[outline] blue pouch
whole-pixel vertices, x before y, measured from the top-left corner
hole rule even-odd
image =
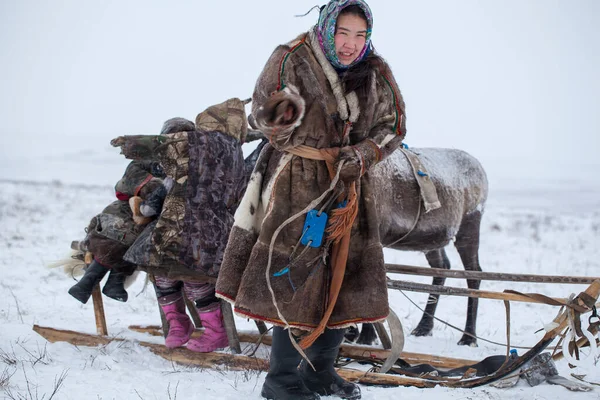
[[[301,243],[305,246],[316,248],[320,247],[322,243],[328,218],[327,213],[323,212],[319,215],[318,210],[312,210],[307,213],[303,230],[304,233],[301,239]]]

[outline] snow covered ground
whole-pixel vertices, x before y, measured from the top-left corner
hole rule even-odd
[[[172,364],[136,344],[137,339],[161,344],[161,338],[128,331],[131,324],[149,325],[160,323],[153,290],[144,290],[141,278],[129,289],[130,300],[124,304],[104,298],[109,334],[132,340],[95,348],[78,347],[65,343],[51,344],[31,330],[34,324],[95,334],[92,304],[81,305],[66,293],[74,281],[60,271],[46,268],[47,264],[67,255],[71,240],[80,238],[89,219],[113,199],[112,183],[120,177],[122,166],[115,150],[89,152],[87,157],[68,156],[41,159],[44,166],[36,176],[14,176],[5,168],[0,176],[0,294],[0,397],[8,399],[49,399],[58,379],[64,378],[54,399],[240,399],[259,399],[264,373],[200,369]],[[600,185],[589,181],[547,179],[506,181],[492,180],[490,196],[483,222],[480,257],[483,270],[539,274],[600,276]],[[546,384],[530,387],[522,380],[515,388],[501,390],[489,387],[466,390],[439,388],[435,389],[362,387],[364,399],[418,398],[422,400],[453,399],[600,399],[600,387],[588,393],[573,393],[564,388]],[[437,322],[432,336],[424,338],[407,336],[405,350],[478,360],[493,354],[504,354],[506,348],[481,341],[478,349],[456,346],[461,334]],[[553,319],[557,310],[548,306],[512,303],[512,345],[529,347],[539,340],[541,333],[535,333]],[[504,305],[500,301],[480,300],[478,336],[497,342],[505,342]],[[512,284],[500,282],[483,282],[482,289],[501,291],[507,289],[541,293],[561,297],[580,292],[586,287],[571,285]],[[402,321],[406,334],[418,324],[421,313],[400,292],[390,292],[390,302]],[[466,298],[442,297],[437,316],[461,328],[465,324]],[[600,369],[592,364],[571,370],[564,360],[557,364],[560,374],[571,379],[570,372],[586,376],[586,380],[600,383]],[[388,251],[387,262],[426,266],[423,254]],[[416,303],[423,306],[427,295],[406,293]],[[448,248],[454,268],[461,268],[456,250]],[[253,323],[238,318],[238,329],[254,329]],[[448,280],[447,285],[466,287],[462,280]],[[430,278],[409,278],[428,284]]]
[[[107,144],[112,137],[125,134],[157,133],[161,122],[173,116],[194,117],[201,109],[232,96],[250,97],[258,75],[275,46],[292,39],[316,22],[316,13],[295,19],[315,5],[313,0],[244,2],[154,1],[101,2],[21,0],[0,2],[0,135],[3,140],[0,157],[0,399],[50,399],[56,380],[65,377],[54,399],[259,399],[264,374],[194,369],[171,364],[134,343],[136,339],[159,343],[161,339],[128,331],[128,325],[160,323],[153,290],[144,291],[141,280],[130,289],[130,300],[125,304],[105,299],[109,334],[132,340],[97,348],[76,347],[63,343],[51,344],[31,330],[33,324],[96,333],[91,304],[81,305],[66,293],[74,281],[60,271],[47,269],[45,265],[68,254],[70,241],[80,238],[89,219],[113,199],[112,187],[128,162]],[[368,0],[377,21],[372,35],[376,48],[389,62],[407,103],[409,146],[460,147],[481,160],[490,178],[490,194],[482,229],[480,257],[483,270],[543,274],[600,276],[600,229],[599,136],[600,4],[597,0],[561,1],[406,1]],[[563,388],[544,384],[532,388],[522,381],[516,388],[501,390],[488,387],[470,390],[362,387],[364,399],[583,399],[600,399],[600,387],[589,393],[572,393]],[[431,338],[406,337],[406,350],[479,360],[491,354],[504,354],[505,348],[480,341],[480,348],[457,347],[461,334],[437,322]],[[542,334],[536,332],[555,317],[556,308],[514,302],[512,306],[512,345],[527,346],[537,342]],[[481,300],[477,334],[495,342],[505,342],[503,302]],[[484,282],[481,289],[496,290],[512,289],[564,297],[584,289],[574,285],[545,285]],[[464,326],[467,299],[442,297],[437,316],[457,326]],[[391,292],[390,301],[409,333],[422,315],[400,292]],[[423,254],[386,252],[387,262],[426,266]],[[557,364],[562,375],[578,374],[600,383],[599,367],[588,366],[570,370],[565,361]],[[407,293],[411,299],[423,307],[427,295]],[[454,268],[462,268],[455,249],[448,250]],[[252,322],[237,320],[239,329],[254,329]],[[447,284],[465,287],[465,281],[448,280]],[[429,278],[408,278],[429,284]]]

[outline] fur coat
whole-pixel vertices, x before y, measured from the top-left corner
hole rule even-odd
[[[173,184],[165,199],[162,211],[158,219],[149,225],[127,252],[125,259],[138,265],[169,269],[173,267],[184,266],[214,277],[218,273],[228,236],[234,220],[233,216],[246,186],[245,167],[241,146],[247,131],[247,121],[243,102],[238,99],[231,99],[223,103],[210,107],[197,116],[194,130],[160,135],[149,135],[127,136],[119,138],[118,144],[127,158],[148,158],[159,159],[166,175],[173,180]]]
[[[379,221],[368,170],[400,146],[405,133],[404,103],[389,67],[383,62],[375,69],[365,98],[360,99],[353,91],[346,96],[337,73],[326,59],[313,30],[276,49],[268,61],[256,84],[252,102],[254,123],[271,140],[260,156],[236,215],[216,287],[217,296],[233,303],[235,312],[246,317],[310,331],[317,326],[325,312],[330,276],[330,246],[324,244],[318,248],[298,245],[304,229],[304,215],[289,221],[329,188],[331,181],[325,162],[305,158],[287,153],[290,148],[301,145],[319,149],[352,145],[360,158],[364,174],[356,182],[360,209],[352,227],[350,249],[343,283],[334,311],[328,322],[328,328],[342,328],[358,322],[373,322],[385,319],[389,313],[383,252],[379,236]],[[273,126],[264,116],[265,106],[275,94],[296,105],[297,118],[286,126]]]

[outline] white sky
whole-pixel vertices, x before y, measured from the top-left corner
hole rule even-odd
[[[316,11],[303,18],[293,18],[319,3],[314,0],[280,1],[104,1],[65,0],[58,2],[23,0],[0,0],[0,132],[5,142],[0,151],[4,164],[0,178],[7,178],[6,163],[19,161],[19,154],[26,150],[48,154],[76,153],[84,141],[107,147],[109,139],[120,134],[157,133],[163,121],[175,115],[192,119],[205,107],[232,97],[250,98],[257,76],[274,47],[309,29],[317,19]],[[450,147],[465,149],[480,159],[492,177],[546,176],[556,173],[564,177],[600,171],[596,153],[600,148],[600,0],[512,0],[494,1],[456,0],[402,1],[370,0],[374,16],[374,45],[390,64],[407,103],[408,145]]]

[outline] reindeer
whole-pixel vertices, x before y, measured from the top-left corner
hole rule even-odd
[[[436,148],[411,149],[420,158],[436,188],[441,208],[424,213],[419,188],[411,166],[402,151],[396,151],[371,171],[369,179],[376,182],[375,186],[380,222],[380,235],[383,246],[397,250],[418,251],[423,252],[431,268],[451,269],[450,263],[444,248],[452,239],[465,269],[471,271],[481,271],[478,255],[481,218],[488,192],[488,183],[484,169],[474,157],[461,150]],[[477,298],[469,298],[464,333],[458,344],[462,345],[477,346],[477,341],[475,337],[478,302]],[[419,323],[411,334],[418,336],[430,336],[434,322],[433,317],[437,307],[439,295],[430,294],[425,311]],[[375,336],[373,327],[365,323],[359,343],[371,344]],[[481,281],[468,279],[467,284],[470,289],[478,289]],[[433,285],[444,285],[445,278],[433,278]]]

